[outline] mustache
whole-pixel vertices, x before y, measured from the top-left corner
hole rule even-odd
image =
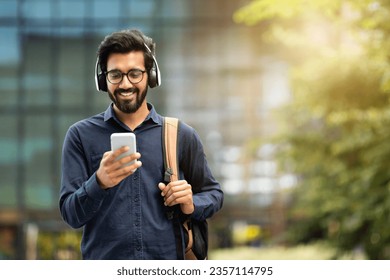
[[[136,88],[129,88],[125,89],[121,88],[119,88],[115,90],[114,93],[115,94],[119,94],[124,92],[131,93],[138,93],[138,89]]]

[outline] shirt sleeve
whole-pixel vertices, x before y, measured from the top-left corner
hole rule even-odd
[[[197,220],[204,220],[211,217],[222,208],[223,202],[223,192],[218,181],[214,177],[209,167],[200,137],[194,129],[182,122],[179,130],[180,152],[179,156],[180,164],[184,177],[192,187],[193,193],[193,200],[195,208],[192,217]]]
[[[76,127],[72,125],[69,129],[65,137],[62,153],[62,173],[59,206],[62,217],[71,227],[76,228],[82,227],[87,222],[92,219],[99,208],[106,194],[104,190],[100,188],[97,182],[95,173],[89,175],[88,168],[88,160],[86,156]]]

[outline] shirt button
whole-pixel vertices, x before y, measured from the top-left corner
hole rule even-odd
[[[137,175],[133,175],[133,180],[137,180],[138,178],[138,176]]]
[[[138,196],[134,198],[134,202],[138,202],[139,201],[139,197]]]
[[[140,251],[141,249],[140,245],[139,247],[138,245],[136,248],[137,251]]]

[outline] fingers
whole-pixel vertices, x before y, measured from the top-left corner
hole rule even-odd
[[[129,151],[129,147],[128,146],[124,146],[114,151],[110,151],[105,153],[103,157],[103,158],[107,164],[111,164],[111,163],[115,162],[120,155]]]
[[[137,152],[133,154],[129,155],[123,155],[130,149],[126,146],[118,149],[112,152],[109,152],[105,153],[105,157],[103,157],[103,161],[102,159],[104,165],[110,168],[110,170],[120,169],[124,166],[122,165],[127,165],[133,161],[137,160],[141,157],[140,153]]]
[[[117,182],[117,184],[125,178],[130,175],[134,173],[138,168],[142,166],[142,162],[141,161],[137,161],[128,166],[124,165],[119,165],[118,168],[113,169],[108,173],[110,174],[112,178],[119,180],[119,182]],[[112,164],[116,166],[117,166],[117,163]]]
[[[103,156],[99,168],[96,173],[98,182],[103,189],[105,189],[113,187],[120,183],[123,179],[134,173],[137,169],[142,166],[142,162],[138,160],[141,156],[139,153],[135,153],[129,156],[126,156],[118,160],[117,157],[128,151],[128,147],[123,147],[111,152],[106,152]],[[131,164],[128,164],[135,160],[137,160]]]
[[[119,168],[123,165],[130,163],[130,162],[138,159],[142,156],[137,152],[133,154],[129,155],[125,155],[125,153],[129,151],[129,147],[128,146],[124,146],[112,152],[108,152],[107,158],[106,160],[107,164],[112,165],[113,168]]]
[[[122,147],[117,149],[113,151],[112,150],[112,154],[114,158],[114,159],[119,156],[119,155],[128,151],[129,151],[129,147],[127,146],[122,146]]]
[[[167,185],[161,183],[158,185],[161,191],[161,194],[164,198],[165,203],[163,203],[167,206],[172,206],[178,204],[192,205],[193,204],[192,197],[192,190],[191,185],[186,182],[188,181],[182,180],[178,181],[176,181],[172,182]]]

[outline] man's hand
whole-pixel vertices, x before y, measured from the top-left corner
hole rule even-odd
[[[177,181],[171,182],[167,185],[163,183],[159,183],[158,187],[160,188],[161,194],[164,198],[165,204],[167,206],[171,206],[175,205],[180,204],[181,209],[184,214],[192,214],[194,211],[193,196],[192,189],[190,184],[188,184],[186,180],[181,180]]]
[[[117,161],[118,156],[128,151],[129,147],[125,146],[113,151],[105,152],[101,161],[99,168],[96,173],[98,184],[104,189],[112,188],[121,182],[122,180],[135,172],[137,168],[141,167],[142,163],[138,160],[134,163],[128,166],[123,165],[141,157],[140,153],[135,153],[129,156],[126,156]]]

